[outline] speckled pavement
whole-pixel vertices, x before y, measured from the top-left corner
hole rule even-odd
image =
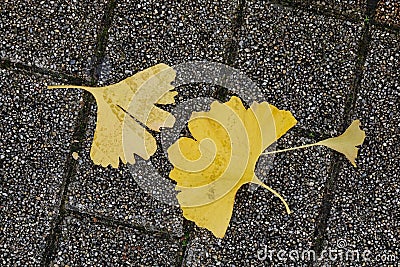
[[[190,2],[108,0],[86,1],[36,1],[2,0],[0,7],[0,266],[400,266],[400,12],[397,0],[346,0],[202,1]],[[259,159],[256,175],[285,197],[294,213],[287,215],[280,201],[265,189],[244,187],[238,192],[230,225],[223,240],[216,238],[209,232],[184,219],[180,209],[162,202],[145,193],[137,181],[158,175],[166,178],[171,167],[162,151],[158,151],[149,163],[154,173],[137,166],[103,167],[94,165],[89,156],[95,125],[97,108],[93,97],[79,90],[46,90],[49,84],[102,85],[111,84],[157,63],[175,65],[191,61],[208,61],[226,64],[242,72],[258,86],[257,97],[292,112],[299,123],[278,141],[276,148],[282,149],[312,142],[340,134],[355,119],[359,119],[367,137],[360,150],[356,169],[340,155],[326,148],[318,147],[278,154],[270,161],[266,158]],[[177,106],[197,97],[196,111],[207,105],[206,97],[223,101],[238,92],[203,83],[178,86]],[[162,135],[156,134],[157,141],[162,142]]]

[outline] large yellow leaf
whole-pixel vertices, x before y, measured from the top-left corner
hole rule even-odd
[[[168,149],[168,156],[174,168],[170,173],[170,177],[177,182],[176,190],[179,191],[177,197],[185,218],[195,222],[199,226],[209,229],[217,237],[222,238],[225,234],[231,218],[236,193],[243,184],[250,183],[259,184],[273,193],[284,203],[287,213],[291,212],[286,202],[279,194],[259,180],[255,175],[254,171],[257,160],[261,155],[270,154],[319,145],[327,146],[344,154],[354,165],[358,150],[357,146],[363,143],[366,134],[359,127],[359,121],[354,121],[343,135],[304,146],[265,153],[262,152],[298,122],[289,111],[280,110],[266,102],[260,103],[254,102],[249,109],[245,108],[239,98],[233,96],[227,103],[212,102],[210,112],[197,112],[193,113],[188,123],[189,129],[194,139],[182,137]]]
[[[164,64],[158,64],[115,84],[103,87],[97,87],[75,86],[71,85],[63,86],[49,86],[49,88],[78,88],[83,89],[91,93],[95,97],[97,104],[97,119],[96,128],[92,145],[90,155],[94,163],[105,167],[109,165],[115,168],[118,167],[120,158],[123,163],[135,163],[134,154],[138,155],[144,159],[149,159],[149,157],[155,153],[157,146],[154,138],[140,123],[144,124],[150,129],[157,131],[162,127],[172,127],[176,119],[169,113],[155,106],[154,104],[169,104],[174,103],[174,97],[177,93],[174,88],[171,83],[175,78],[176,73],[172,68]]]
[[[229,224],[233,208],[235,195],[239,188],[244,184],[251,182],[262,185],[275,194],[284,202],[288,212],[290,211],[286,203],[281,196],[258,180],[254,173],[254,169],[258,158],[264,150],[290,129],[297,122],[290,112],[279,109],[265,102],[261,103],[253,103],[249,109],[245,108],[239,98],[233,96],[228,102],[224,103],[213,102],[210,111],[193,113],[188,124],[190,132],[195,139],[181,138],[168,149],[168,156],[174,168],[170,173],[170,177],[177,182],[176,188],[179,192],[177,197],[185,217],[195,222],[198,226],[208,228],[216,237],[223,237]]]

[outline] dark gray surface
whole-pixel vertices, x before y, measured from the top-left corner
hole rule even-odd
[[[363,24],[374,18],[365,19],[365,0],[284,1],[284,9],[277,4],[244,1],[245,5],[241,11],[239,1],[181,3],[117,1],[111,24],[102,19],[108,2],[45,1],[33,2],[8,0],[0,4],[0,112],[0,266],[40,265],[45,254],[51,266],[90,266],[108,263],[116,266],[139,265],[179,266],[182,259],[185,266],[217,265],[224,266],[248,266],[292,264],[278,259],[276,251],[272,261],[256,259],[260,249],[305,252],[314,242],[315,223],[321,220],[321,202],[332,164],[336,159],[327,148],[315,148],[276,155],[272,167],[266,158],[259,159],[257,175],[286,198],[294,213],[286,216],[282,203],[269,192],[260,188],[253,192],[244,187],[238,193],[230,226],[224,239],[216,239],[206,230],[184,224],[180,209],[158,202],[137,185],[138,176],[151,177],[147,170],[123,167],[117,170],[94,166],[89,157],[95,122],[96,106],[91,102],[88,128],[83,121],[76,122],[78,112],[83,106],[80,90],[70,91],[65,90],[45,91],[45,84],[75,83],[77,81],[61,81],[53,71],[96,81],[93,63],[96,46],[102,61],[99,84],[114,83],[152,65],[162,62],[172,65],[194,60],[229,62],[244,72],[261,88],[261,92],[250,92],[250,87],[232,89],[248,102],[266,100],[280,108],[292,111],[300,123],[278,142],[278,148],[287,148],[339,134],[347,116],[360,119],[368,136],[357,161],[359,168],[354,168],[344,159],[338,178],[327,227],[321,248],[327,250],[338,249],[338,244],[344,245],[347,250],[371,251],[370,261],[322,260],[313,264],[318,266],[353,265],[398,265],[399,259],[399,174],[399,51],[398,10],[395,1],[381,1],[377,8],[380,28],[367,27],[368,33],[363,36]],[[182,110],[171,106],[165,108],[173,112],[205,110],[206,96],[228,98],[219,88],[202,84],[179,87],[178,104],[184,103]],[[70,145],[77,122],[84,131],[84,142],[80,151],[76,170],[65,165],[68,158],[72,164]],[[58,215],[63,179],[71,174],[67,190],[65,210],[61,209],[60,226],[51,234],[52,224]],[[150,162],[165,175],[171,166],[160,152]],[[356,106],[345,109],[346,100],[354,86],[361,89],[355,96]],[[184,101],[197,96],[202,98],[190,105]],[[38,66],[32,69],[9,61]],[[52,78],[32,74],[32,72],[48,73]],[[367,58],[366,65],[358,64],[358,60],[363,60],[364,52]],[[103,59],[101,43],[106,45]],[[101,41],[96,37],[99,32],[104,37]],[[29,73],[17,74],[23,69]]]
[[[184,62],[199,60],[207,60],[222,63],[227,55],[226,46],[229,39],[232,35],[231,30],[231,24],[237,4],[235,1],[220,1],[216,2],[202,1],[187,2],[153,1],[125,1],[118,2],[115,12],[115,17],[110,31],[109,44],[107,48],[100,83],[113,83],[134,74],[138,71],[159,63],[164,63],[172,66]]]
[[[355,66],[361,34],[362,25],[314,14],[307,12],[271,4],[255,5],[246,16],[239,44],[238,60],[234,64],[258,84],[265,99],[280,108],[290,110],[299,122],[299,126],[317,132],[336,134],[338,129],[341,124],[344,113],[346,98],[351,91],[351,86],[354,80]]]
[[[400,26],[400,3],[396,0],[382,0],[378,2],[377,11],[377,20],[381,22],[387,23],[391,25]]]
[[[318,10],[331,12],[338,13],[343,15],[347,15],[358,18],[362,18],[365,13],[367,5],[368,0],[293,0],[293,2],[304,7],[309,8],[309,7],[314,8]]]
[[[400,261],[399,232],[400,227],[399,220],[400,214],[399,185],[400,177],[399,173],[400,163],[399,157],[400,153],[400,89],[400,72],[398,67],[400,63],[400,40],[399,35],[390,34],[374,29],[372,36],[371,52],[367,59],[365,66],[365,71],[353,118],[360,118],[367,135],[365,142],[360,151],[357,170],[348,166],[344,166],[339,175],[333,208],[329,222],[327,248],[335,249],[336,244],[344,241],[347,249],[358,250],[360,254],[366,250],[370,250],[369,260],[361,261],[361,255],[358,264],[394,266]],[[348,264],[350,259],[343,261]]]
[[[82,77],[89,77],[89,71],[92,65],[95,60],[94,55],[101,19],[105,10],[106,4],[106,0],[90,1],[25,1],[3,0],[0,7],[0,31],[2,37],[0,43],[0,57],[9,59],[15,62],[21,62],[28,65],[33,65],[46,69],[78,75]]]
[[[61,198],[60,191],[65,174],[65,166],[66,160],[69,156],[69,147],[79,106],[81,93],[64,90],[46,90],[46,83],[56,83],[47,77],[38,77],[31,74],[19,74],[6,70],[0,70],[0,112],[1,116],[0,133],[0,223],[0,265],[5,266],[22,266],[30,264],[38,265],[44,252],[46,237],[50,234],[51,224],[58,213],[59,203]]]
[[[54,262],[54,266],[153,266],[176,266],[179,261],[180,249],[179,242],[162,236],[148,233],[146,234],[136,230],[122,227],[117,227],[95,223],[84,219],[80,220],[72,217],[66,217],[62,227],[63,237],[60,243],[60,247]]]

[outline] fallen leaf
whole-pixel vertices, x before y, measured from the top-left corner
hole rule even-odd
[[[195,222],[199,226],[209,229],[217,237],[222,238],[225,234],[231,218],[236,193],[243,184],[250,183],[260,184],[281,199],[290,214],[290,210],[284,199],[275,191],[261,182],[255,175],[254,170],[257,161],[262,152],[298,122],[289,111],[280,110],[266,102],[260,103],[254,102],[249,109],[245,108],[239,98],[233,96],[227,103],[212,102],[210,112],[194,112],[187,125],[194,139],[184,137],[177,140],[168,150],[168,157],[174,167],[169,176],[178,183],[175,190],[179,191],[177,197],[185,218]]]
[[[337,151],[345,155],[348,160],[356,167],[355,160],[357,156],[358,150],[357,146],[362,145],[365,138],[365,132],[359,128],[360,124],[360,120],[354,120],[351,124],[346,130],[343,134],[337,137],[326,139],[315,144],[318,145],[322,145],[328,147]]]
[[[135,164],[134,153],[146,160],[155,153],[157,146],[154,138],[141,124],[146,125],[150,130],[160,131],[160,127],[172,127],[176,119],[170,113],[159,108],[154,104],[171,104],[175,102],[174,98],[177,94],[171,83],[175,78],[176,72],[170,67],[164,64],[159,64],[140,72],[122,81],[115,84],[103,87],[94,87],[67,85],[55,86],[49,86],[48,89],[61,88],[76,88],[83,89],[91,93],[95,97],[97,105],[97,119],[96,128],[90,154],[91,158],[95,164],[117,168],[120,160],[124,163]]]
[[[285,149],[284,150],[274,151],[263,153],[265,155],[277,153],[284,152],[292,150],[304,148],[321,145],[330,148],[339,152],[345,155],[348,160],[352,163],[355,168],[356,166],[355,160],[359,149],[357,146],[361,146],[364,141],[365,137],[365,131],[360,129],[360,121],[355,119],[342,135],[317,142],[318,143],[309,144],[297,147]]]

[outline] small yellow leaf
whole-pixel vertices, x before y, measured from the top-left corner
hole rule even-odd
[[[365,132],[359,128],[360,124],[360,120],[355,120],[346,130],[343,134],[337,137],[331,138],[317,142],[317,143],[308,144],[296,147],[275,151],[270,151],[262,154],[265,155],[279,153],[293,150],[302,149],[310,147],[322,145],[328,147],[341,153],[345,155],[350,162],[356,167],[355,160],[357,156],[358,150],[357,146],[362,145],[365,138]]]
[[[254,172],[256,162],[263,151],[296,124],[296,120],[289,111],[280,110],[266,102],[260,103],[254,102],[249,109],[245,108],[239,98],[233,96],[227,103],[212,102],[210,112],[193,112],[188,124],[189,129],[194,139],[182,137],[168,149],[168,156],[174,167],[169,176],[178,183],[175,189],[179,191],[177,197],[183,212],[184,217],[195,222],[198,226],[207,228],[217,237],[221,238],[225,235],[232,213],[236,193],[242,185],[250,182],[260,184],[278,196],[284,203],[289,213],[290,211],[286,203],[280,195],[257,179]]]
[[[139,124],[141,123],[145,125],[150,129],[157,131],[162,127],[172,127],[176,119],[171,114],[155,106],[155,104],[170,104],[174,103],[174,98],[177,94],[171,83],[175,78],[176,72],[170,67],[164,64],[158,64],[115,84],[103,87],[97,87],[75,86],[71,85],[63,86],[49,86],[48,89],[59,88],[78,88],[83,89],[89,92],[95,97],[97,104],[97,119],[96,128],[92,145],[90,155],[94,163],[105,167],[109,165],[115,168],[118,167],[120,158],[123,163],[135,163],[134,154],[138,155],[144,159],[149,159],[149,157],[155,153],[157,146],[154,137],[144,128]]]
[[[358,149],[356,146],[362,145],[365,138],[365,132],[360,129],[360,121],[355,119],[342,135],[332,138],[326,139],[315,144],[318,145],[323,145],[330,148],[335,150],[345,155],[348,160],[356,167],[355,159],[357,158]]]

